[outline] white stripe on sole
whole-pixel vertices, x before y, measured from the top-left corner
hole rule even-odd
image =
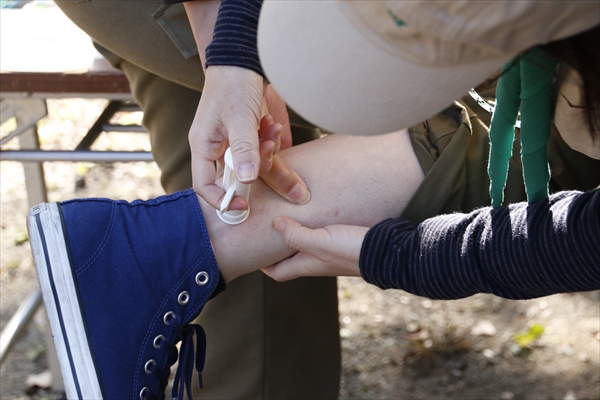
[[[98,399],[103,398],[101,389],[90,348],[80,307],[62,226],[60,214],[56,203],[43,203],[30,210],[28,218],[28,226],[32,250],[51,330],[64,380],[67,398]]]

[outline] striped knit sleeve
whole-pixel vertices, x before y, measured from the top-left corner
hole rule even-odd
[[[219,9],[212,42],[206,49],[206,66],[217,65],[229,65],[243,67],[254,71],[264,76],[258,55],[257,38],[258,20],[263,0],[223,0]]]
[[[508,299],[522,299],[539,297],[557,293],[600,290],[600,189],[587,192],[559,192],[548,199],[531,204],[519,203],[508,207],[482,208],[467,214],[450,214],[431,218],[418,225],[404,220],[387,219],[374,227],[366,234],[360,256],[360,268],[363,279],[382,288],[397,288],[418,295],[436,299],[459,299],[478,293],[491,293]]]

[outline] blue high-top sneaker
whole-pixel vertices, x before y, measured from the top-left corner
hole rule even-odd
[[[152,200],[128,202],[105,199],[79,199],[58,203],[43,203],[30,209],[28,223],[32,250],[67,393],[67,398],[92,399],[140,399],[163,398],[171,367],[178,359],[177,343],[181,341],[179,363],[173,387],[173,398],[183,398],[185,388],[190,398],[193,363],[200,372],[203,368],[206,342],[202,327],[189,324],[200,312],[207,301],[224,287],[212,249],[202,212],[192,189]],[[194,333],[197,337],[196,355],[193,340]]]

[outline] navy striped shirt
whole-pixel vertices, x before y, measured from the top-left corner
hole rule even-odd
[[[600,290],[600,188],[587,192],[564,191],[553,195],[548,199],[529,205],[525,202],[499,208],[485,207],[466,214],[457,213],[430,218],[418,225],[405,220],[389,219],[378,224],[368,232],[363,243],[360,258],[360,270],[364,279],[382,289],[397,288],[418,295],[435,299],[459,299],[478,293],[491,293],[508,299],[528,299],[557,293]]]
[[[263,0],[222,0],[218,13],[212,42],[206,47],[206,67],[213,65],[228,65],[237,66],[252,70],[264,76],[264,73],[260,64],[257,46],[257,33],[259,16]],[[169,4],[184,2],[189,0],[163,0],[164,3]]]

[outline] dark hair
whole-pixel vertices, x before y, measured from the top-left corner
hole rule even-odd
[[[546,44],[540,47],[560,60],[573,68],[579,73],[582,83],[582,96],[581,103],[583,107],[592,136],[593,137],[600,138],[600,79],[599,75],[600,67],[600,25],[584,32],[568,38]]]

